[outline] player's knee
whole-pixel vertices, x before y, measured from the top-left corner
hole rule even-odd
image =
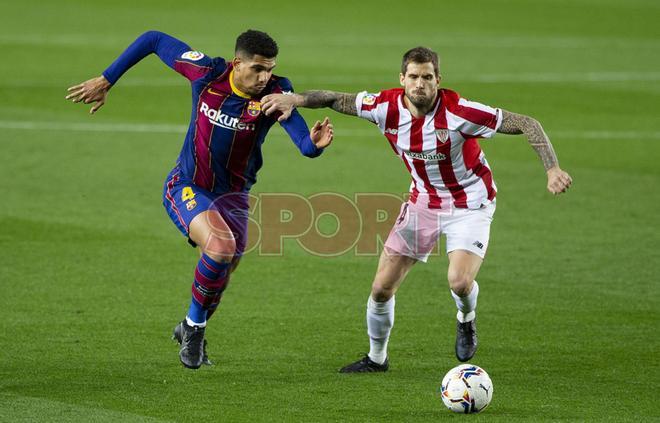
[[[453,269],[448,272],[448,280],[450,289],[458,296],[467,296],[470,292],[473,279],[468,273],[463,271]]]
[[[216,236],[211,236],[204,247],[202,248],[205,254],[206,254],[214,260],[220,262],[231,262],[236,254],[236,242],[234,238],[229,236],[224,236],[220,237]]]
[[[395,293],[394,287],[388,286],[377,280],[373,282],[372,287],[371,295],[374,301],[379,302],[385,302],[389,300]]]

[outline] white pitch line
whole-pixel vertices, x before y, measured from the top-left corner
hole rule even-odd
[[[480,35],[466,32],[464,33],[454,33],[452,37],[440,36],[428,36],[424,38],[424,43],[432,47],[481,49],[486,48],[537,48],[576,49],[594,48],[656,49],[660,47],[659,39],[608,37],[534,36]],[[47,34],[0,34],[0,44],[45,46],[50,45],[70,47],[91,46],[98,48],[119,49],[125,48],[134,38],[125,36],[84,34]],[[285,48],[316,48],[321,45],[335,47],[343,47],[358,50],[355,46],[355,38],[352,34],[324,35],[321,43],[317,37],[283,36],[278,39],[279,44]],[[377,34],[372,36],[361,36],[360,49],[397,47],[404,49],[420,43],[419,36],[400,34]],[[186,34],[176,34],[178,38],[193,46],[202,44],[213,46],[219,43],[217,36],[210,37]]]
[[[187,130],[187,125],[130,123],[105,123],[83,122],[50,122],[28,121],[0,121],[0,129],[15,130],[35,130],[81,132],[132,133],[153,133],[184,134]],[[660,131],[591,130],[585,131],[555,130],[547,130],[548,134],[552,138],[601,139],[638,139],[642,140],[655,139],[660,139]],[[339,127],[336,131],[336,137],[375,137],[380,135],[377,129],[349,129],[341,130]],[[276,130],[269,135],[285,137],[285,132]]]
[[[117,132],[140,133],[185,133],[187,129],[185,125],[151,124],[113,123],[77,122],[76,123],[56,122],[20,121],[0,121],[0,128],[6,129],[29,130],[42,130],[61,131],[84,132]]]
[[[654,71],[644,72],[588,71],[585,72],[551,73],[537,72],[477,74],[473,76],[460,76],[461,72],[455,72],[457,76],[444,78],[449,83],[483,83],[487,84],[528,82],[533,83],[592,83],[615,82],[660,82],[660,72]],[[291,77],[295,84],[316,85],[320,88],[330,85],[354,85],[359,84],[371,87],[378,85],[387,86],[394,86],[398,84],[398,76],[393,74],[391,78],[382,76],[374,77],[359,75],[351,75],[310,75]],[[118,87],[188,87],[187,81],[181,77],[161,77],[145,78],[129,76],[117,83]],[[0,87],[7,88],[61,88],[63,93],[67,86],[74,84],[73,80],[60,82],[35,80],[5,80],[0,82]]]

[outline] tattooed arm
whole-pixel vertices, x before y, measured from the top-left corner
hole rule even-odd
[[[357,94],[352,94],[320,90],[318,91],[308,91],[304,92],[300,95],[302,99],[301,107],[314,108],[328,107],[340,113],[357,116],[356,101]]]
[[[352,94],[330,91],[318,90],[306,91],[300,94],[271,94],[266,96],[262,99],[261,106],[263,112],[267,115],[279,111],[282,113],[278,120],[286,120],[290,115],[294,107],[319,108],[328,107],[338,112],[354,116],[357,116],[356,101],[357,94]]]
[[[559,194],[566,191],[570,186],[572,182],[570,175],[562,170],[559,166],[557,158],[552,145],[539,122],[533,118],[523,115],[502,110],[502,122],[500,127],[497,132],[505,134],[524,134],[527,138],[530,145],[536,152],[543,164],[547,173],[548,179],[547,189],[554,194]]]

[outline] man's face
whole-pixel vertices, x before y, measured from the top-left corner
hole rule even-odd
[[[260,94],[265,87],[272,75],[272,72],[276,64],[274,58],[267,58],[260,55],[256,55],[249,57],[239,54],[233,59],[234,69],[234,82],[240,90],[252,96]]]
[[[428,107],[432,104],[436,97],[440,79],[435,73],[432,62],[423,63],[409,62],[407,66],[405,74],[400,74],[400,81],[404,88],[405,95],[408,99],[415,107],[422,108]]]

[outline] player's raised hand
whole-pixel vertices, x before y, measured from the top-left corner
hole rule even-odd
[[[551,193],[556,195],[562,193],[566,192],[572,183],[572,179],[569,174],[561,169],[557,166],[551,168],[547,171],[548,181],[547,188]]]
[[[95,103],[90,110],[91,114],[95,113],[98,109],[104,105],[111,85],[104,76],[98,76],[100,77],[93,78],[74,86],[68,88],[68,94],[64,99],[71,100],[75,103],[83,102],[86,104]]]
[[[279,111],[282,114],[278,117],[278,121],[281,122],[287,119],[291,116],[293,109],[299,105],[297,102],[299,99],[297,95],[293,94],[270,94],[263,97],[261,101],[261,110],[266,115],[270,115]]]
[[[316,121],[310,131],[310,137],[313,142],[317,148],[324,148],[330,145],[333,139],[334,134],[333,131],[333,126],[330,122],[329,118],[327,116],[322,122]]]

